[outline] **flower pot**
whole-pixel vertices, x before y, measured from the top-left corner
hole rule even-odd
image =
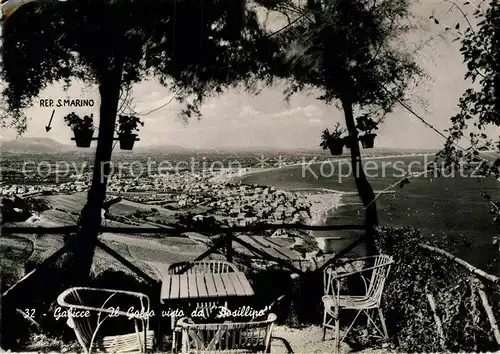
[[[350,137],[351,136],[346,136],[344,139],[344,144],[347,149],[351,149],[351,141],[352,141]]]
[[[330,139],[328,142],[328,146],[330,151],[332,155],[342,155],[343,151],[344,141],[345,140],[341,138],[337,138],[335,139]]]
[[[74,134],[74,138],[77,147],[87,148],[90,147],[92,141],[94,130],[95,129],[75,129],[73,130]]]
[[[137,134],[131,134],[127,133],[125,134],[119,134],[119,137],[120,149],[125,150],[132,150],[137,137]]]
[[[373,148],[374,146],[374,140],[376,136],[376,134],[368,134],[364,135],[359,137],[359,138],[362,144],[363,148]]]

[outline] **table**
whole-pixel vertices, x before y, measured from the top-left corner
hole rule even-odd
[[[248,280],[243,272],[230,272],[226,273],[188,273],[169,275],[163,276],[160,297],[160,301],[162,305],[183,302],[191,302],[198,303],[222,300],[226,303],[227,298],[246,297],[254,295],[254,292]],[[158,322],[158,344],[161,340],[161,333],[160,322]],[[172,330],[176,320],[172,315]],[[175,336],[173,340],[175,345]]]
[[[248,280],[243,272],[231,272],[227,273],[203,273],[166,275],[163,277],[161,291],[161,303],[165,305],[166,301],[195,299],[198,300],[211,300],[224,298],[252,296],[254,292]]]

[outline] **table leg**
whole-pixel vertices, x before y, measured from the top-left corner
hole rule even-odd
[[[162,285],[160,281],[157,288],[158,289],[155,298],[159,300],[154,302],[156,308],[154,312],[156,316],[157,326],[155,340],[154,351],[158,352],[161,351],[162,337],[162,332],[161,324],[162,316],[161,309],[162,311],[161,296],[161,289]]]
[[[175,316],[171,316],[171,320],[172,338],[172,353],[176,353],[177,351],[177,340],[175,324],[176,319]]]

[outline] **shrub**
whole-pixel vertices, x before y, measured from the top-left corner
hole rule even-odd
[[[1,202],[1,210],[0,214],[2,218],[1,219],[1,223],[17,222],[24,221],[32,215],[27,208],[20,207],[20,209],[15,201],[11,199],[3,198]]]
[[[302,243],[294,246],[293,249],[298,252],[305,255],[306,253],[315,252],[319,251],[320,249],[317,242],[316,238],[312,235],[308,233],[306,234],[301,235]]]
[[[47,201],[42,199],[32,198],[26,198],[26,203],[31,211],[38,213],[40,213],[49,209],[51,209],[50,208]]]
[[[433,316],[425,293],[431,293],[435,298],[438,315],[442,321],[446,349],[454,352],[464,351],[468,352],[491,351],[498,349],[481,303],[476,294],[471,288],[475,284],[475,280],[465,268],[444,257],[429,253],[418,246],[420,242],[446,249],[445,243],[439,240],[424,240],[419,231],[409,228],[380,228],[377,242],[381,252],[392,255],[395,261],[385,288],[383,300],[387,323],[393,343],[399,350],[407,352],[437,352],[445,349],[441,347]]]

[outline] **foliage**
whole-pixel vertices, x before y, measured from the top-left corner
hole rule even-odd
[[[450,119],[454,125],[450,130],[450,141],[456,141],[464,136],[464,130],[469,127],[467,123],[473,122],[473,126],[479,130],[482,130],[491,124],[500,126],[500,84],[498,76],[498,68],[500,64],[500,43],[498,39],[500,15],[500,2],[492,0],[486,10],[477,7],[473,16],[479,21],[477,30],[471,27],[466,28],[463,34],[461,52],[467,65],[468,70],[464,79],[471,79],[474,84],[479,79],[480,89],[468,89],[463,95],[459,103],[460,113]],[[494,142],[489,141],[487,146],[496,148],[500,150],[500,139]],[[481,133],[476,133],[470,137],[486,139]],[[475,147],[481,141],[476,141]]]
[[[6,223],[24,221],[29,218],[31,214],[27,207],[22,199],[18,198],[12,199],[3,198],[1,204],[1,214],[2,218],[1,222]]]
[[[5,223],[16,222],[24,221],[31,217],[34,213],[40,213],[44,211],[49,209],[47,202],[41,199],[31,198],[21,198],[17,196],[13,198],[2,198],[0,203],[1,223]]]
[[[297,245],[293,248],[294,250],[300,253],[305,257],[305,254],[308,253],[313,252],[317,252],[319,249],[318,243],[315,237],[312,235],[308,233],[309,234],[305,234],[300,238],[302,239],[302,243]]]
[[[369,114],[363,114],[356,119],[357,121],[357,126],[356,124],[357,129],[367,134],[371,134],[373,131],[378,129],[378,124],[371,118],[370,118]]]
[[[93,118],[93,114],[89,115],[91,116],[86,115],[82,118],[73,112],[71,112],[71,113],[65,116],[64,119],[65,123],[73,130],[94,130]]]
[[[205,97],[223,92],[225,88],[248,81],[247,89],[252,90],[252,74],[260,70],[260,57],[266,54],[266,36],[258,22],[255,9],[245,9],[245,1],[225,0],[201,1],[195,0],[141,2],[128,0],[123,2],[105,1],[94,2],[78,1],[31,3],[23,5],[3,25],[2,62],[1,79],[7,84],[3,91],[3,100],[9,115],[13,116],[21,131],[26,119],[23,115],[24,109],[31,106],[35,97],[46,87],[62,80],[68,87],[75,78],[89,84],[100,84],[113,65],[123,60],[122,86],[126,87],[153,76],[162,84],[177,93],[177,99],[187,104],[182,116],[200,115],[199,106]]]
[[[322,140],[319,146],[326,150],[328,147],[331,141],[335,139],[340,139],[342,135],[346,130],[340,126],[340,123],[337,123],[334,128],[334,131],[330,133],[329,129],[325,129],[322,133],[321,138]]]
[[[157,216],[159,215],[158,209],[152,208],[149,210],[142,210],[138,209],[133,213],[129,215],[138,219],[147,219],[148,217]]]
[[[420,243],[432,245],[445,249],[445,241],[424,239],[418,230],[407,228],[394,229],[389,228],[380,228],[378,241],[381,252],[392,255],[395,261],[385,288],[383,300],[389,329],[393,344],[399,351],[410,352],[440,352],[444,350],[441,346],[432,313],[425,293],[430,293],[435,297],[438,314],[442,321],[446,345],[446,349],[452,352],[468,352],[493,351],[497,349],[490,327],[480,301],[475,293],[471,291],[471,286],[476,286],[474,279],[466,269],[446,258],[432,254],[418,247]],[[499,292],[497,288],[490,293]]]
[[[347,99],[353,104],[371,112],[375,115],[390,112],[397,101],[403,99],[411,78],[422,73],[411,56],[394,45],[394,40],[411,28],[405,20],[409,17],[408,1],[404,0],[353,1],[349,0],[328,0],[324,1],[308,1],[307,7],[296,9],[305,15],[293,25],[291,30],[278,35],[283,54],[277,58],[286,64],[287,69],[276,74],[288,79],[290,83],[286,91],[288,97],[299,91],[313,88],[322,90],[322,94],[319,98],[327,103]]]
[[[129,134],[133,131],[138,130],[139,125],[144,127],[144,122],[140,120],[140,118],[133,116],[119,115],[119,119],[118,123],[119,125],[119,129],[118,127],[119,134]]]
[[[338,108],[342,108],[349,137],[341,144],[351,149],[351,160],[355,182],[360,198],[365,208],[365,223],[369,231],[366,241],[370,253],[375,252],[373,242],[373,227],[379,224],[374,192],[364,172],[359,145],[353,141],[358,135],[353,113],[360,111],[367,112],[372,116],[382,118],[393,109],[394,105],[405,100],[406,93],[413,79],[423,74],[412,55],[396,44],[401,36],[412,29],[409,19],[409,0],[310,0],[305,3],[288,0],[288,11],[284,10],[285,15],[292,13],[297,14],[294,20],[290,22],[289,30],[278,33],[276,37],[277,55],[271,56],[271,69],[263,74],[287,80],[286,99],[299,91],[320,92],[318,99],[327,104],[336,104]],[[337,155],[342,153],[340,143],[336,146],[331,145],[332,154]],[[321,145],[324,149],[329,148],[324,136]]]
[[[500,154],[500,136],[496,133],[500,124],[500,13],[500,3],[496,0],[492,0],[485,6],[485,0],[478,5],[468,1],[463,4],[463,8],[456,4],[455,5],[465,17],[466,6],[474,8],[472,21],[466,17],[469,26],[462,32],[458,23],[455,27],[461,41],[461,52],[468,69],[464,79],[470,79],[475,86],[466,90],[458,102],[459,113],[451,118],[452,127],[448,130],[449,135],[445,144],[438,156],[447,168],[467,168],[471,173],[494,177],[500,181],[500,158],[488,156],[480,151],[492,150]],[[488,194],[484,194],[495,216],[493,222],[500,223],[500,203],[491,199]],[[459,145],[462,139],[469,139],[470,147],[464,150]],[[492,139],[487,135],[489,129],[494,132]]]
[[[47,201],[43,199],[35,198],[26,198],[25,201],[28,206],[29,210],[35,213],[40,213],[49,209],[51,209],[50,208]]]

